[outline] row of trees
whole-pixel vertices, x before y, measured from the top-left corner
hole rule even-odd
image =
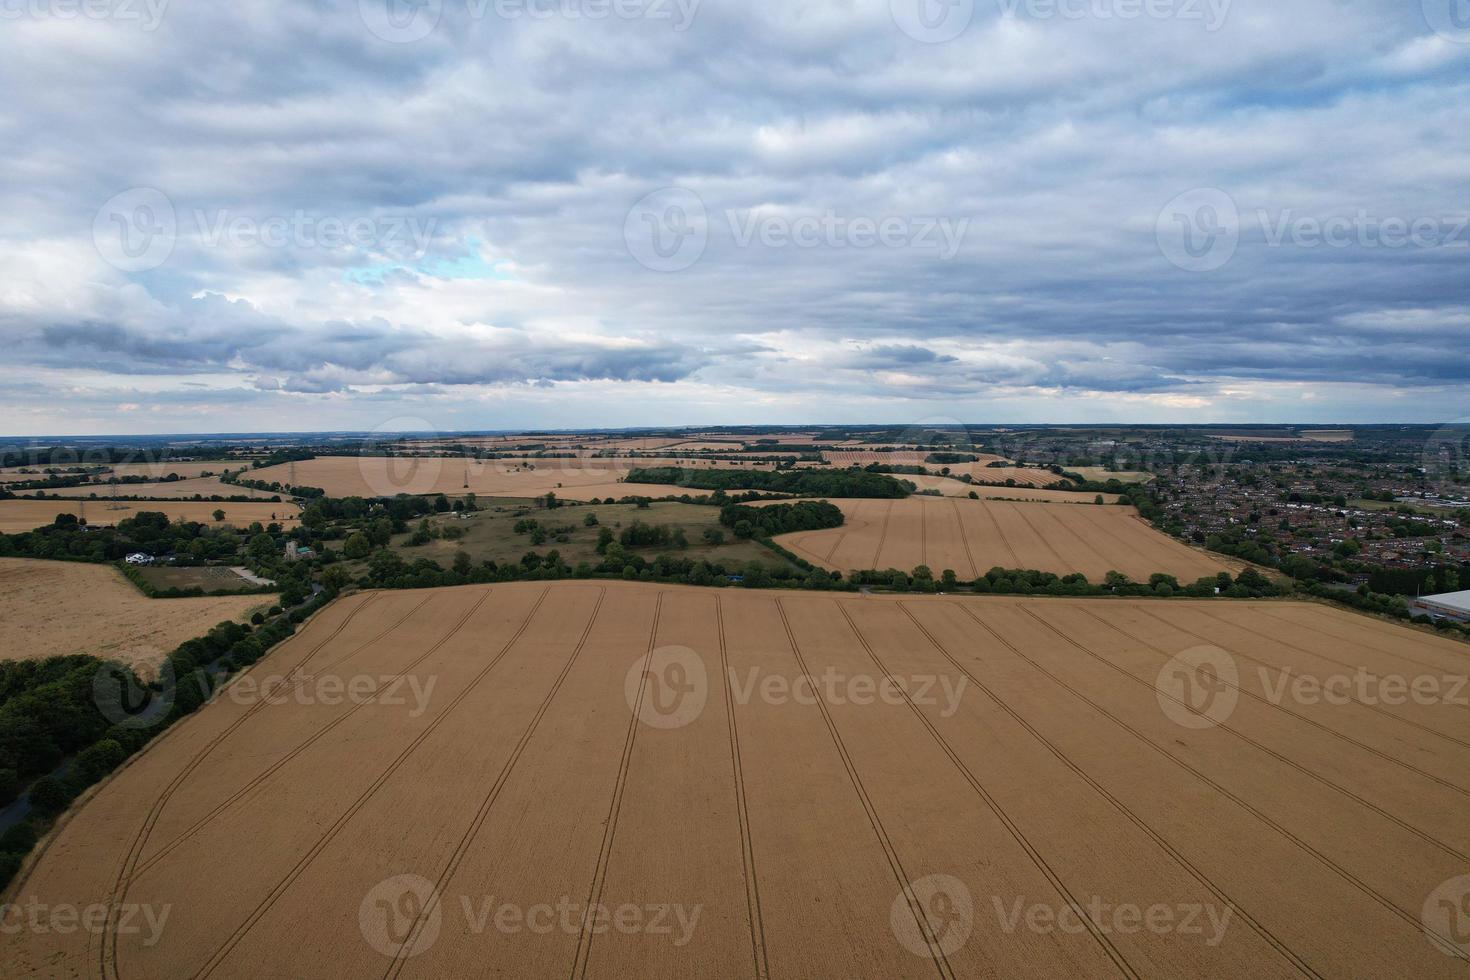
[[[771,538],[780,534],[841,527],[845,519],[841,509],[827,501],[801,501],[790,504],[773,504],[762,508],[733,504],[722,507],[719,522],[733,530],[739,538]]]

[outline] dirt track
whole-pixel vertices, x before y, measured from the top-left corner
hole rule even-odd
[[[246,677],[289,676],[276,703],[226,698],[182,724],[82,807],[11,898],[57,906],[114,896],[117,909],[171,909],[161,932],[19,930],[0,937],[4,975],[426,977],[459,975],[611,977],[1084,976],[1465,976],[1467,965],[1432,947],[1419,916],[1429,896],[1470,862],[1470,710],[1450,704],[1377,711],[1360,702],[1317,708],[1262,696],[1282,671],[1320,676],[1340,660],[1383,676],[1410,671],[1466,672],[1464,647],[1322,608],[1276,603],[869,597],[700,590],[619,583],[527,584],[352,596],[332,606]],[[1176,656],[1208,639],[1236,659],[1238,704],[1206,728],[1172,721],[1154,684]],[[325,703],[322,678],[411,678],[432,696],[395,703],[382,685],[349,702]],[[608,909],[583,930],[580,909]]]
[[[1142,581],[1157,571],[1177,576],[1184,584],[1226,570],[1226,566],[1172,540],[1144,524],[1131,507],[976,500],[916,496],[896,501],[834,500],[848,518],[844,527],[779,536],[777,542],[809,561],[833,571],[898,569],[909,571],[922,564],[936,572],[952,568],[962,580],[971,580],[995,567],[1033,569],[1061,574],[1080,572],[1099,583],[1111,569]]]

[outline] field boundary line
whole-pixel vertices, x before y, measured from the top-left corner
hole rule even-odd
[[[951,508],[955,515],[960,531],[959,536],[971,568],[971,580],[978,579],[982,574],[974,557],[963,516],[962,509],[957,498],[948,498]]]
[[[1361,670],[1363,674],[1376,680],[1382,678],[1379,674],[1359,665],[1352,665],[1312,651],[1293,643],[1271,636],[1243,625],[1234,624],[1203,609],[1196,609],[1195,612],[1229,628],[1237,629],[1277,645],[1350,669]],[[1470,742],[1449,734],[1441,732],[1417,722],[1386,711],[1380,707],[1369,704],[1349,695],[1349,700],[1353,703],[1386,717],[1420,730],[1427,734],[1448,740],[1466,748],[1470,748]],[[1148,610],[1138,609],[1143,613],[1171,628],[1206,642],[1211,642],[1197,632],[1172,623]],[[1237,651],[1236,655],[1278,673],[1283,673],[1285,668]],[[1450,703],[1446,707],[1465,707],[1469,706]]]
[[[607,818],[586,906],[588,916],[598,907],[605,884],[617,825],[632,759],[644,696],[648,686],[649,665],[657,645],[657,638],[666,591],[658,591],[656,598],[655,607],[637,693],[632,709]],[[590,921],[584,921],[583,926],[578,932],[578,944],[575,953],[571,977],[575,980],[585,977],[590,961],[593,934]]]
[[[912,914],[930,950],[933,962],[941,977],[950,980],[955,977],[954,971],[931,929],[921,902],[915,894],[907,872],[904,868],[892,840],[886,831],[857,769],[823,698],[817,696],[814,700],[821,715],[859,799]],[[776,597],[775,604],[794,656],[804,674],[813,676],[801,652],[782,598]]]
[[[257,906],[254,910],[207,960],[194,977],[203,978],[214,972],[238,943],[269,910],[372,797],[454,710],[495,667],[528,627],[549,591],[545,589],[537,600],[518,629],[495,656],[424,730],[409,743],[369,787],[328,828]],[[488,588],[448,634],[434,645],[432,652],[442,648],[470,621],[495,591]]]
[[[106,899],[108,909],[107,922],[99,946],[99,970],[104,980],[114,980],[118,977],[116,920],[120,904],[125,897],[143,850],[159,817],[173,795],[210,753],[257,713],[265,703],[264,698],[203,745],[185,767],[168,783],[155,801],[126,851],[118,869],[112,892]],[[375,603],[382,593],[372,592],[362,601],[354,605],[341,622],[303,656],[283,679],[272,688],[272,693],[284,687],[305,664],[350,625],[360,613]]]
[[[898,605],[934,648],[967,677],[999,707],[1022,727],[1069,769],[1082,779],[1217,898],[1233,909],[1270,945],[1306,976],[1322,978],[1305,960],[1238,903],[1162,835],[1070,758],[1054,743],[1049,740],[1017,711],[966,667],[923,625],[909,608],[909,603],[900,601]],[[1015,653],[1013,645],[980,620],[975,621],[995,640]]]
[[[227,798],[189,827],[186,831],[163,847],[136,870],[130,880],[136,880],[157,864],[168,854],[256,788],[303,752],[360,710],[374,703],[380,695],[376,694],[359,702],[318,730],[263,771],[254,776]],[[397,674],[390,676],[389,681],[401,678],[437,651],[444,641],[440,642],[405,665]]]
[[[890,681],[926,731],[1028,857],[1036,868],[1085,925],[1089,933],[1123,975],[1140,980],[1141,976],[1087,914],[1065,883],[1037,848],[937,729],[912,700],[905,685],[899,683],[873,649],[842,601],[833,599],[832,604],[839,611],[853,635],[886,680]]]
[[[1428,638],[1423,634],[1384,622],[1375,616],[1365,616],[1369,621],[1402,638],[1422,641]],[[1366,648],[1431,670],[1445,670],[1441,666],[1421,661],[1411,656],[1363,643]],[[1310,625],[1295,621],[1264,608],[1258,608],[1258,613],[1296,627],[1312,629]],[[1307,602],[1292,604],[1304,610],[1317,611],[1325,611],[1319,604]],[[1463,657],[1470,657],[1470,646],[1463,650],[1447,647],[1442,651]],[[1335,639],[1348,639],[1322,629],[1324,634]],[[1464,646],[1464,644],[1447,638],[1442,638],[1447,643]],[[1349,607],[1337,607],[1346,612],[1359,612]],[[1422,645],[1435,649],[1440,649],[1433,645],[1426,643]],[[1466,660],[1465,668],[1470,670],[1470,660]],[[1385,637],[1385,633],[1378,630],[1378,636]],[[1326,616],[1322,617],[1330,621],[1334,617]]]
[[[1444,779],[1385,753],[1304,715],[1289,710],[1235,684],[1222,680],[1223,683],[1245,696],[1279,712],[1283,715],[1297,720],[1378,757],[1391,764],[1407,770],[1463,795],[1470,796],[1470,790],[1456,785]],[[1153,649],[1167,662],[1171,657],[1158,645],[1142,639],[1126,629],[1105,620],[1085,608],[1078,611],[1126,637]],[[1225,723],[1221,723],[1219,727],[1236,734],[1269,754],[1275,755],[1302,772],[1350,795],[1354,795],[1302,766],[1274,752]],[[1101,656],[1093,654],[1120,672],[1152,690],[1158,690],[1154,684],[1131,673]],[[1451,853],[1470,864],[1470,856],[1450,848]],[[1450,846],[1429,837],[1429,841],[1445,848]],[[1186,703],[1170,695],[1171,699],[1187,707]],[[1422,830],[1413,832],[1422,834]]]
[[[456,872],[469,848],[487,819],[504,786],[573,667],[579,658],[591,634],[607,594],[606,587],[599,587],[596,601],[580,637],[571,654],[504,764],[500,773],[487,793],[465,833],[436,881],[435,886],[383,976],[387,978],[400,975],[407,960],[404,951],[411,949],[425,922],[439,904],[443,890]]]
[[[748,808],[729,663],[727,641],[724,621],[722,596],[714,595],[720,662],[724,678],[724,690],[733,775],[737,801],[737,813],[741,838],[742,856],[745,866],[747,902],[755,969],[757,980],[769,980],[770,971]]]
[[[1145,735],[1075,689],[1025,655],[1019,654],[1023,659],[1136,737],[1144,744],[1192,774],[1265,824],[1353,886],[1409,925],[1418,935],[1425,927],[1420,915],[1406,911],[1380,892],[1244,799],[1177,757]],[[1068,644],[1093,657],[1098,655],[1022,608],[1025,614]],[[1441,936],[1442,941],[1452,944],[1449,937]],[[967,607],[966,612],[976,619]]]

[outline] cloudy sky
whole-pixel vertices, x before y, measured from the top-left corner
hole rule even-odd
[[[1470,416],[1470,0],[404,0],[0,0],[0,334],[9,368],[0,379],[0,434],[617,426],[744,422],[1439,421]]]

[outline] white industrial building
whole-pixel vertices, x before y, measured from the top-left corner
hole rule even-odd
[[[1415,612],[1423,612],[1431,615],[1455,620],[1459,622],[1470,622],[1470,591],[1459,592],[1420,597],[1412,602],[1411,607]]]

